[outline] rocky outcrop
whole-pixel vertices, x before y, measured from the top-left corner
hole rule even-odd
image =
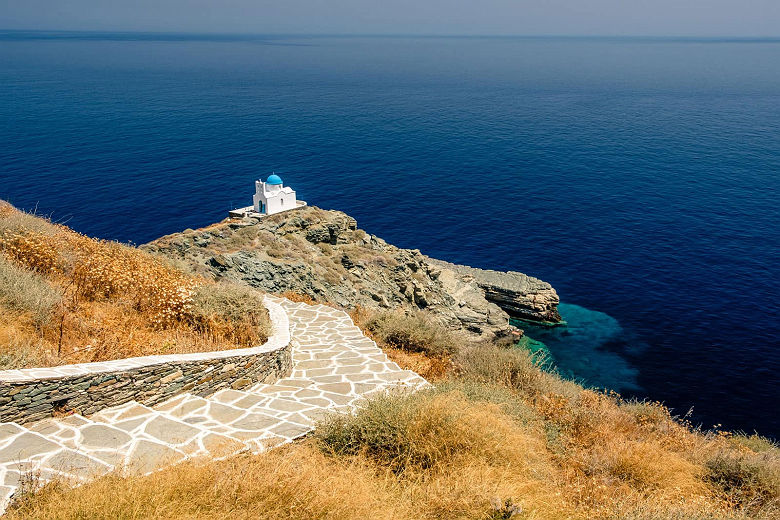
[[[557,323],[562,321],[557,309],[559,298],[554,288],[548,283],[522,273],[513,271],[506,272],[491,270],[485,270],[468,266],[455,264],[426,257],[427,261],[431,264],[453,272],[463,281],[467,282],[473,280],[484,292],[486,299],[495,304],[508,313],[511,317],[530,321],[548,323]]]
[[[541,321],[553,321],[558,296],[548,284],[515,272],[491,285],[481,283],[484,277],[461,272],[458,266],[429,259],[418,251],[399,248],[359,229],[356,220],[341,212],[307,207],[260,219],[247,218],[227,220],[199,230],[190,230],[163,237],[142,247],[147,250],[184,262],[198,274],[241,282],[271,293],[293,292],[349,309],[354,307],[420,309],[428,310],[449,327],[466,331],[474,338],[488,338],[512,331],[509,321],[510,314]],[[523,283],[517,282],[516,275],[526,277]],[[524,288],[530,291],[524,300]]]

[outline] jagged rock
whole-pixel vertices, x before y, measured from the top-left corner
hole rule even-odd
[[[485,270],[429,258],[426,259],[432,264],[455,273],[463,280],[473,280],[478,286],[484,290],[486,299],[496,304],[513,317],[534,321],[556,323],[562,321],[557,309],[559,298],[554,288],[546,282],[515,271],[504,272],[491,270]]]
[[[521,274],[483,271],[429,259],[416,250],[398,248],[357,228],[356,220],[341,212],[308,207],[259,219],[244,219],[235,227],[236,220],[227,220],[203,230],[191,230],[163,237],[142,247],[147,250],[182,260],[200,275],[238,281],[271,293],[294,292],[349,309],[358,306],[377,308],[426,309],[449,327],[466,331],[474,338],[489,338],[510,332],[509,314],[538,321],[556,321],[558,297],[548,283]]]

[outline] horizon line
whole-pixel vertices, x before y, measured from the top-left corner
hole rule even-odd
[[[780,40],[780,35],[749,36],[745,35],[675,35],[631,34],[479,34],[457,33],[327,33],[287,32],[245,32],[241,31],[231,32],[159,30],[124,29],[120,30],[102,29],[18,29],[0,28],[0,33],[56,33],[79,34],[122,34],[131,35],[135,34],[154,35],[242,37],[305,37],[312,38],[316,37],[347,38],[353,37],[420,38],[486,38],[507,39],[511,38],[534,39],[642,39],[667,40],[712,40],[755,41]]]

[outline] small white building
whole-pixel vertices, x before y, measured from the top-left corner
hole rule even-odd
[[[253,200],[254,211],[261,214],[269,215],[295,208],[297,203],[296,198],[296,193],[292,188],[284,186],[281,178],[277,174],[272,174],[263,182],[259,180],[255,182],[256,191]]]
[[[284,186],[282,179],[274,173],[267,178],[265,182],[259,180],[255,182],[255,193],[253,197],[253,206],[237,209],[230,212],[230,217],[240,217],[249,216],[260,217],[274,214],[306,205],[304,201],[297,200],[296,193],[292,188]]]

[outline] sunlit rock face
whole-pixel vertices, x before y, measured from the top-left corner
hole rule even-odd
[[[485,298],[497,305],[512,317],[531,321],[557,323],[561,321],[561,317],[557,309],[559,298],[554,288],[548,283],[522,273],[511,271],[507,272],[481,269],[445,262],[428,258],[429,263],[454,272],[463,280],[473,280],[485,293]]]

